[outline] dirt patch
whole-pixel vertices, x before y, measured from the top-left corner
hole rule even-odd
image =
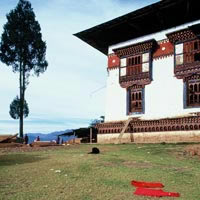
[[[194,156],[198,155],[196,156],[200,156],[200,144],[196,144],[198,145],[189,145],[184,148],[184,153],[183,151],[184,155]]]
[[[25,145],[18,143],[0,143],[0,148],[11,148],[22,147]]]
[[[184,167],[181,168],[181,167],[165,166],[161,168],[165,169],[169,169],[177,172],[186,172],[192,170],[190,168]]]
[[[151,163],[147,162],[142,162],[130,161],[127,161],[123,162],[123,165],[129,168],[152,168],[153,166]]]
[[[24,145],[23,146],[19,146],[9,147],[0,148],[0,153],[18,152],[27,152],[42,151],[46,151],[59,149],[64,148],[62,149],[66,148],[70,148],[67,146],[55,146],[39,147],[32,147]]]
[[[103,166],[108,167],[115,167],[116,165],[116,164],[109,162],[105,162],[104,161]]]

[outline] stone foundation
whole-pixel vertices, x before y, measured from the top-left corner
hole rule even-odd
[[[169,143],[191,142],[200,142],[200,130],[196,131],[185,131],[161,132],[153,132],[133,133],[124,133],[124,134],[121,140],[121,143],[160,143],[164,142]],[[119,142],[118,137],[119,137],[119,133],[112,133],[108,134],[98,134],[97,137],[97,142],[100,144],[118,143]]]
[[[120,134],[118,133],[114,133],[112,134],[98,134],[97,137],[97,143],[102,144],[110,144],[114,143],[115,144],[119,143],[119,139],[118,138]],[[121,143],[129,143],[134,142],[133,135],[133,133],[124,133],[122,138],[121,139]]]

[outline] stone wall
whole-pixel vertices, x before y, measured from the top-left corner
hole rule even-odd
[[[119,141],[118,136],[119,138],[119,133],[112,133],[114,134],[110,133],[112,134],[98,134],[97,137],[97,143],[102,144],[117,144]],[[130,143],[134,141],[133,137],[133,133],[124,133],[122,139],[121,137],[121,142],[124,143]]]
[[[197,131],[184,131],[164,132],[155,132],[147,133],[149,132],[141,133],[124,133],[124,134],[121,140],[122,143],[160,143],[164,142],[169,143],[191,142],[200,142],[200,132],[199,130]],[[114,133],[112,134],[98,134],[97,137],[97,142],[101,144],[112,143],[118,143],[119,142],[118,137],[119,137],[119,133]]]

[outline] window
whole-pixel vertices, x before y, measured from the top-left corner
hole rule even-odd
[[[194,43],[194,50],[198,50],[199,49],[198,44],[198,42],[196,40]]]
[[[192,80],[190,81],[188,81],[187,84],[187,106],[190,107],[195,107],[200,106],[200,81]]]
[[[127,58],[127,63],[126,74],[129,76],[139,74],[143,72],[148,72],[149,70],[149,51],[148,53],[140,54],[142,55],[137,55],[130,57]]]
[[[121,60],[120,58],[120,76],[126,76],[126,70],[127,62],[126,58],[122,58]]]
[[[175,59],[176,65],[182,65],[183,63],[183,43],[181,43],[176,45],[175,46]]]
[[[194,61],[200,61],[200,53],[195,53],[194,56]]]
[[[127,58],[127,75],[130,76],[136,74],[138,74],[142,72],[142,63],[141,65],[142,61],[142,56],[140,55],[136,55],[138,56],[135,56]]]
[[[128,113],[131,114],[137,112],[142,112],[143,110],[143,91],[142,87],[138,86],[132,87],[133,88],[129,88],[128,93],[129,93],[128,98],[128,105],[129,105],[128,109]]]
[[[176,65],[189,64],[195,62],[200,62],[200,40],[193,40],[188,42],[177,44],[175,46],[175,59]]]

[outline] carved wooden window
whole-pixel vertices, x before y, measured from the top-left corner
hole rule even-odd
[[[191,80],[187,82],[187,106],[190,107],[199,107],[200,105],[200,81],[195,80]]]
[[[127,58],[127,74],[128,76],[141,73],[142,71],[142,63],[141,65],[142,61],[142,56],[140,55],[136,55],[138,56],[134,56]]]
[[[120,62],[121,62],[120,67],[120,76],[132,76],[143,73],[144,72],[149,72],[150,54],[149,52],[141,54],[137,55],[136,55],[126,58],[122,58]]]
[[[149,70],[149,53],[143,53],[145,54],[135,55],[127,58],[127,63],[126,74],[129,76],[139,74],[143,72],[148,72]]]
[[[128,98],[129,96],[128,101],[129,105],[128,109],[128,113],[131,114],[137,112],[142,112],[143,110],[143,89],[141,88],[132,88],[128,90],[129,93]]]
[[[175,47],[175,54],[176,52],[175,59],[176,65],[189,64],[195,62],[200,62],[200,40],[196,39],[198,40],[189,41],[184,43],[176,44]]]
[[[190,63],[200,61],[200,40],[192,40],[194,41],[185,42],[184,45],[184,63]]]

